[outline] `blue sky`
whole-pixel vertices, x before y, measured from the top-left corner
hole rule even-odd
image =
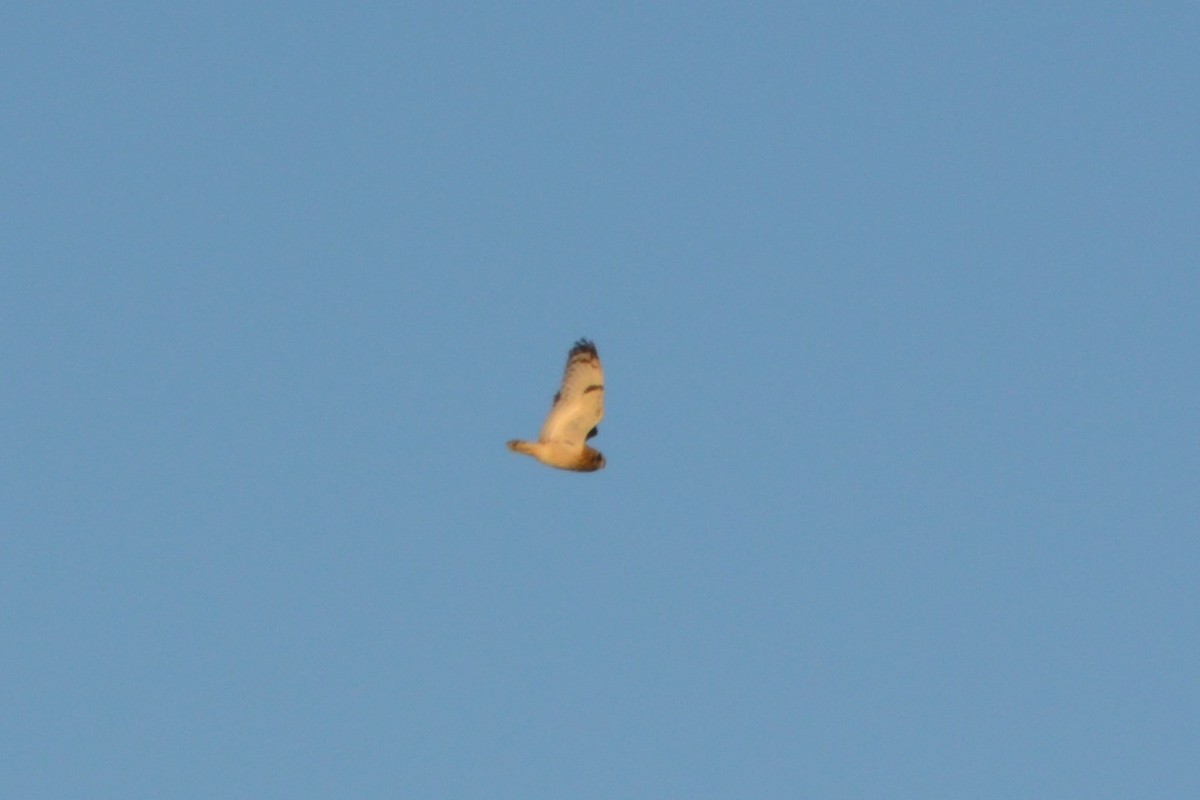
[[[15,5],[2,14],[0,406],[0,728],[6,797],[393,798],[1196,797],[1200,791],[1200,543],[1200,323],[1199,13],[1189,4],[571,4],[129,4]],[[572,341],[593,337],[606,364],[607,415],[596,441],[609,467],[588,475],[557,472],[506,452],[504,441],[536,434]]]

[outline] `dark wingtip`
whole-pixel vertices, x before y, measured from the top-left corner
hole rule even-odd
[[[569,356],[573,356],[578,354],[585,353],[593,355],[597,355],[597,351],[594,342],[586,338],[581,338],[575,343],[570,351]]]

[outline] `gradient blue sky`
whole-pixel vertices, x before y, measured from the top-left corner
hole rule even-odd
[[[1200,145],[1200,14],[1194,4],[531,3],[10,4],[0,16],[2,208],[0,542],[0,793],[11,798],[1107,798],[1200,796]],[[607,368],[606,470],[590,476],[556,472],[504,451],[505,439],[536,434],[572,340],[594,337]]]

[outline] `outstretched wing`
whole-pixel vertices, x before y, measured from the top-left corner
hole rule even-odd
[[[574,445],[581,445],[590,437],[603,416],[604,408],[604,384],[601,363],[594,344],[589,340],[581,339],[570,350],[561,386],[539,436],[541,442],[556,441]]]

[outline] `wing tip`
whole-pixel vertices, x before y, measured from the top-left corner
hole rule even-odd
[[[586,338],[580,338],[573,346],[569,353],[569,357],[573,357],[580,354],[587,354],[593,356],[598,356],[594,342]]]

